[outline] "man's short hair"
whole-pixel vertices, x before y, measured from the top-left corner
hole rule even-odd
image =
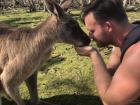
[[[84,23],[84,19],[87,14],[88,16],[88,13],[92,12],[95,18],[99,23],[104,22],[108,20],[113,20],[117,22],[124,22],[128,21],[128,17],[127,16],[124,7],[123,9],[123,5],[122,0],[96,0],[92,2],[83,8],[81,15],[81,18]]]

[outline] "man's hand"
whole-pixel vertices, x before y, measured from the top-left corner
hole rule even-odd
[[[97,52],[97,49],[90,46],[85,46],[83,47],[75,47],[75,49],[78,55],[91,57],[92,53]]]

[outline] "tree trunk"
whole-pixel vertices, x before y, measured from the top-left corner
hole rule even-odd
[[[123,7],[126,7],[128,0],[123,0]]]
[[[36,6],[35,3],[36,5],[36,0],[32,1],[34,0],[28,0],[28,7],[31,13],[32,12],[36,12],[37,10]]]
[[[87,4],[86,0],[80,0],[81,8],[82,8]]]
[[[88,3],[90,3],[96,0],[88,0]]]

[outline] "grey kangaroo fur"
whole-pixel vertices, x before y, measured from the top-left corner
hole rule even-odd
[[[34,28],[17,28],[4,24],[0,24],[0,92],[7,95],[9,97],[18,105],[25,105],[24,101],[21,98],[19,92],[19,86],[24,80],[26,83],[31,97],[31,101],[32,105],[37,105],[39,102],[37,88],[37,73],[41,65],[51,54],[52,49],[53,45],[57,42],[61,42],[71,44],[75,46],[85,46],[89,44],[90,40],[88,36],[84,33],[76,21],[73,19],[62,10],[62,8],[53,1],[49,0],[45,0],[46,5],[48,9],[51,13],[52,15],[48,17],[48,19],[36,27]]]

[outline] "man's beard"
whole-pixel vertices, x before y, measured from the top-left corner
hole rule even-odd
[[[99,47],[107,47],[111,42],[109,40],[103,41],[102,40],[105,39],[107,38],[104,38],[101,40],[97,39],[97,38],[92,36],[91,40],[94,41],[95,41],[95,42],[97,46],[97,47],[101,48]]]

